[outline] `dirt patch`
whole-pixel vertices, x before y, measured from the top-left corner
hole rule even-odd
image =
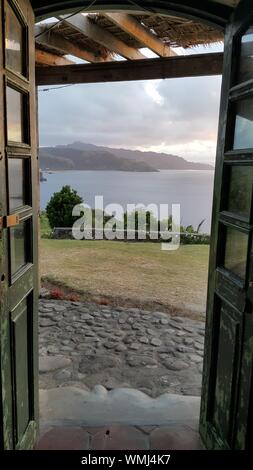
[[[157,301],[149,302],[151,301],[138,301],[135,299],[128,299],[120,297],[113,297],[109,295],[103,295],[99,296],[88,292],[83,292],[82,290],[70,288],[58,281],[52,281],[50,282],[43,278],[41,284],[42,288],[47,291],[46,298],[53,298],[50,293],[54,291],[55,287],[59,288],[63,295],[62,300],[69,300],[69,299],[101,305],[107,306],[115,308],[119,307],[126,308],[136,308],[153,311],[158,310],[162,312],[170,314],[172,316],[180,316],[189,318],[195,320],[202,321],[206,314],[200,310],[199,305],[193,304],[189,304],[188,308],[180,308],[173,305],[169,306]]]

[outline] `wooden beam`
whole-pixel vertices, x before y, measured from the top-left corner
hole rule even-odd
[[[74,62],[65,58],[49,52],[41,50],[42,49],[36,49],[35,57],[36,63],[36,64],[43,65],[47,65],[52,66],[57,65],[55,66],[69,65],[74,64]]]
[[[150,49],[161,57],[168,57],[177,55],[172,49],[165,44],[154,34],[145,27],[133,16],[129,14],[121,13],[106,13],[103,15],[110,20],[124,31],[137,40],[144,46]]]
[[[85,83],[112,82],[125,81],[159,79],[206,76],[222,74],[223,53],[209,53],[205,54],[180,56],[165,58],[146,59],[132,62],[128,61],[110,62],[103,64],[89,64],[71,65],[59,67],[37,67],[36,76],[36,85],[55,85]]]
[[[88,37],[97,43],[108,49],[113,52],[118,54],[127,59],[133,60],[138,59],[142,59],[146,57],[141,52],[134,48],[129,46],[112,34],[94,23],[89,19],[85,16],[80,13],[69,18],[65,15],[58,16],[58,19],[65,19],[65,23],[72,27],[72,28]]]
[[[110,58],[104,58],[91,52],[87,51],[61,36],[62,35],[58,34],[53,30],[48,31],[48,26],[35,25],[35,37],[36,43],[45,45],[53,48],[65,53],[65,54],[69,54],[77,57],[86,61],[94,63],[99,62],[105,62]]]

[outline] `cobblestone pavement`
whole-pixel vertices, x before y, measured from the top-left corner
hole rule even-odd
[[[131,387],[142,391],[152,397],[156,397],[165,392],[187,395],[200,395],[203,351],[204,345],[204,322],[173,316],[163,312],[142,310],[135,308],[130,308],[102,306],[96,304],[55,300],[41,299],[39,323],[40,327],[40,388],[47,389],[60,386],[74,386],[90,390],[96,385],[102,385],[109,390],[119,387]]]

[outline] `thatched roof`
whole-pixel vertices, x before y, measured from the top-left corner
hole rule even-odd
[[[183,18],[171,17],[159,15],[136,15],[135,17],[138,21],[142,25],[153,33],[168,46],[188,48],[194,46],[202,44],[208,44],[223,41],[223,33],[208,26],[189,20]],[[105,17],[101,15],[90,15],[90,18],[105,29],[108,30],[127,43],[135,47],[139,48],[144,46],[140,42],[136,41]]]
[[[203,24],[181,18],[171,17],[166,17],[158,15],[151,15],[149,16],[141,16],[137,18],[148,28],[154,31],[159,38],[168,45],[175,47],[189,48],[193,46],[204,44],[206,45],[217,42],[223,41],[223,33],[220,31]]]
[[[211,22],[222,27],[224,27],[230,17],[233,10],[238,4],[240,0],[206,0],[196,2],[195,0],[173,0],[173,2],[159,2],[155,0],[149,0],[148,4],[145,0],[139,0],[135,2],[132,0],[117,0],[116,2],[112,2],[103,0],[96,0],[96,7],[98,12],[101,8],[103,11],[108,4],[115,10],[138,12],[145,11],[148,7],[152,12],[161,13],[162,9],[166,15],[169,12],[166,3],[170,4],[170,8],[174,10],[174,15],[181,16],[194,15],[195,18],[201,18]],[[95,11],[91,0],[31,0],[31,2],[37,21],[54,16],[59,12],[63,12],[64,10],[68,13],[74,10],[83,8],[87,11]],[[181,10],[184,14],[180,15]]]
[[[83,15],[79,13],[73,16],[66,15],[65,19],[58,17],[58,21],[53,24],[45,24],[38,26],[35,34],[36,38],[37,49],[44,51],[55,56],[63,57],[68,54],[93,62],[108,61],[114,60],[116,55],[129,59],[144,58],[142,48],[150,48],[161,57],[176,54],[171,48],[183,47],[188,48],[199,45],[206,45],[224,40],[222,31],[205,24],[183,18],[153,14],[131,14],[116,13],[98,14],[94,13]]]

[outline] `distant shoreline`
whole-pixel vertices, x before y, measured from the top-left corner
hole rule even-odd
[[[42,169],[43,174],[47,174],[48,175],[56,173],[69,172],[110,172],[131,173],[151,173],[166,172],[170,171],[177,172],[194,172],[213,171],[214,173],[214,168],[210,168],[206,169],[159,169],[152,171],[147,171],[125,170],[119,170],[105,169],[101,170],[97,169],[91,169],[87,170],[81,169],[68,169],[44,170]]]

